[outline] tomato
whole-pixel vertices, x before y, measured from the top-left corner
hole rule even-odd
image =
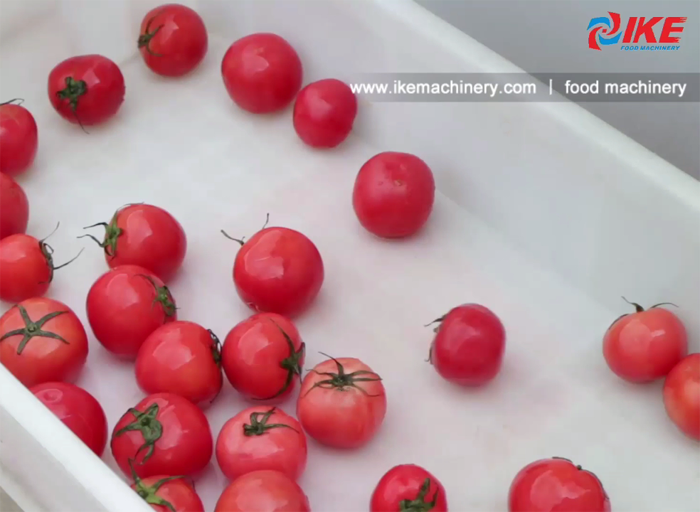
[[[295,103],[293,117],[294,127],[298,135],[307,145],[318,148],[332,148],[337,146],[345,140],[351,131],[357,112],[357,100],[349,86],[340,80],[332,79],[325,79],[307,85],[300,91]]]
[[[448,509],[445,490],[441,483],[430,473],[421,467],[413,464],[397,465],[390,470],[381,478],[372,495],[370,503],[370,512],[396,512],[400,511],[411,512],[447,512]]]
[[[88,342],[86,333],[80,320],[70,308],[61,302],[46,298],[31,298],[17,304],[4,313],[0,319],[0,361],[20,382],[29,387],[45,382],[60,381],[73,381],[85,364],[88,353]]]
[[[269,227],[261,230],[246,242],[236,239],[242,246],[235,259],[233,270],[233,280],[240,298],[252,309],[259,312],[269,312],[287,316],[292,316],[300,313],[310,305],[319,293],[324,277],[324,268],[322,258],[314,243],[301,233],[292,229],[277,227]]]
[[[123,102],[125,93],[125,85],[123,76],[119,67],[112,60],[100,55],[83,55],[69,58],[56,65],[50,73],[48,81],[48,91],[49,99],[54,108],[62,117],[70,122],[83,126],[96,125],[104,122],[115,115]]]
[[[150,394],[161,392],[175,393],[201,405],[212,402],[221,390],[223,379],[220,364],[219,340],[212,332],[195,323],[186,321],[175,321],[163,325],[152,332],[140,347],[136,360],[135,370],[137,383],[145,393]]]
[[[433,207],[435,191],[435,185],[432,171],[422,160],[412,154],[392,152],[384,152],[373,157],[362,166],[355,181],[353,193],[353,206],[358,219],[364,228],[377,236],[385,238],[400,238],[412,235],[421,229],[428,219]]]
[[[272,313],[259,313],[237,324],[229,333],[225,339],[222,351],[222,366],[227,377],[234,388],[249,399],[259,400],[285,399],[291,393],[301,376],[305,353],[305,346],[296,327],[288,318]]]
[[[281,110],[291,103],[301,87],[303,74],[301,60],[291,45],[280,36],[269,33],[258,33],[243,37],[232,44],[223,57],[221,70],[224,83],[230,97],[242,109],[252,113],[269,113]]]
[[[220,432],[216,442],[216,456],[219,466],[226,477],[233,480],[249,472],[260,470],[273,470],[282,472],[290,478],[297,481],[306,467],[307,455],[307,445],[306,438],[298,421],[275,407],[256,406],[244,410],[226,422]]]
[[[339,448],[357,448],[366,444],[375,435],[382,423],[386,412],[386,397],[384,387],[379,376],[360,360],[353,358],[332,358],[315,366],[303,380],[297,405],[297,417],[307,434],[322,444]]]
[[[675,314],[665,309],[658,308],[661,304],[656,305],[645,311],[639,304],[631,303],[636,309],[636,313],[624,315],[616,320],[608,329],[603,340],[603,353],[606,361],[611,370],[622,379],[635,383],[650,382],[665,377],[671,370],[687,353],[688,347],[685,327]]]
[[[72,384],[61,382],[47,382],[30,387],[30,391],[100,458],[103,454],[106,444],[108,432],[107,420],[104,412],[98,401],[89,393],[83,389]]]
[[[104,249],[105,259],[110,269],[123,265],[138,265],[152,272],[165,282],[169,282],[181,266],[185,257],[187,242],[183,228],[175,218],[166,211],[158,207],[145,204],[130,204],[117,210],[109,223],[102,222],[86,227],[86,229],[102,225],[105,229],[105,236],[101,242],[91,235],[82,235],[89,237]]]
[[[171,393],[157,393],[147,397],[125,413],[114,427],[110,447],[115,460],[126,476],[131,475],[130,460],[134,462],[133,469],[140,478],[159,475],[192,475],[201,471],[208,465],[213,453],[213,440],[209,424],[203,412],[187,399]]]
[[[441,376],[447,380],[462,386],[478,386],[490,381],[497,375],[501,367],[505,349],[505,330],[499,318],[486,307],[476,304],[465,304],[452,309],[443,317],[435,321],[440,323],[431,346],[429,359]]]
[[[143,343],[150,334],[163,324],[177,320],[176,303],[168,289],[159,278],[144,268],[132,265],[123,265],[106,272],[93,284],[88,294],[86,304],[88,320],[96,338],[108,351],[125,358],[134,359]]]
[[[19,175],[28,169],[35,159],[38,143],[38,132],[35,120],[31,113],[19,104],[13,104],[14,100],[0,104],[0,172],[13,176]]]
[[[307,497],[297,483],[281,472],[269,470],[262,470],[248,473],[236,479],[227,486],[217,502],[214,512],[310,512],[310,506]]]
[[[29,207],[26,195],[21,187],[10,177],[4,173],[0,173],[0,240],[11,235],[21,233],[25,233],[27,227],[29,215]]]
[[[157,74],[170,77],[182,76],[194,69],[202,60],[207,52],[208,44],[208,38],[206,28],[200,16],[193,10],[183,5],[175,4],[167,4],[153,9],[147,13],[142,22],[138,42],[138,47],[147,66]]]
[[[666,378],[663,390],[664,403],[668,415],[678,428],[689,437],[700,441],[700,353],[695,353],[684,358],[673,368]]]
[[[130,487],[157,512],[204,512],[204,507],[192,484],[183,476],[153,476],[141,479],[134,473],[132,477],[135,481]]]
[[[537,461],[530,464],[521,470],[514,479],[510,488],[509,497],[509,512],[609,512],[611,508],[609,499],[599,479],[592,473],[574,465],[570,460],[559,458],[552,458]]]

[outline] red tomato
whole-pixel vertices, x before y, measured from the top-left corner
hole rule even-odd
[[[0,172],[13,176],[23,173],[31,166],[36,156],[38,141],[38,132],[36,123],[31,113],[19,104],[12,104],[15,100],[0,104]]]
[[[429,472],[417,465],[407,464],[396,466],[387,472],[378,483],[372,495],[370,503],[370,512],[396,512],[400,511],[411,512],[447,512],[448,509],[445,490],[441,483]]]
[[[386,412],[386,397],[384,387],[379,376],[360,360],[353,358],[328,359],[314,367],[303,380],[297,405],[297,416],[307,434],[323,444],[339,448],[357,448],[365,444],[375,435],[382,423]]]
[[[0,317],[0,361],[20,382],[29,387],[45,382],[60,381],[73,381],[85,364],[88,353],[88,343],[86,333],[79,319],[69,307],[62,303],[48,298],[30,298],[12,307]]]
[[[145,393],[150,394],[161,392],[175,393],[201,405],[212,402],[221,390],[223,379],[220,364],[219,340],[212,332],[195,323],[186,321],[174,321],[159,327],[149,335],[139,350],[136,361],[135,370],[137,383]]]
[[[318,148],[332,148],[337,146],[346,139],[352,129],[357,112],[357,99],[349,86],[340,80],[332,79],[325,79],[307,85],[300,91],[295,103],[293,117],[294,127],[298,135],[307,145]]]
[[[48,382],[31,387],[30,391],[100,458],[103,454],[107,439],[108,429],[105,413],[97,400],[89,393],[83,389],[72,384],[60,382]]]
[[[204,512],[204,507],[192,484],[183,476],[153,476],[141,479],[134,473],[132,477],[135,481],[130,487],[157,512]]]
[[[259,470],[275,470],[283,473],[293,480],[297,480],[305,470],[307,458],[307,444],[305,435],[297,420],[278,409],[261,406],[246,409],[227,421],[220,432],[216,442],[216,456],[219,466],[226,477],[233,480],[247,473]]]
[[[632,303],[636,310],[633,314],[624,315],[616,320],[608,329],[603,340],[603,354],[608,365],[613,372],[624,380],[635,383],[645,383],[665,377],[671,370],[687,353],[687,334],[684,326],[677,316],[667,310],[658,308],[659,304],[645,311],[640,305]]]
[[[599,479],[592,473],[574,465],[571,461],[560,458],[552,458],[537,461],[530,464],[521,470],[516,476],[510,488],[509,497],[509,512],[607,512],[611,511],[609,499]]]
[[[445,316],[435,321],[440,323],[431,347],[430,360],[440,375],[447,380],[462,386],[478,386],[490,381],[497,375],[501,367],[505,349],[505,329],[497,316],[486,307],[476,304],[465,304],[452,309]]]
[[[303,71],[301,62],[296,52],[288,42],[278,35],[267,33],[258,33],[243,37],[232,44],[223,58],[221,69],[224,83],[229,95],[240,108],[252,113],[269,113],[281,110],[290,104],[301,88]]]
[[[11,235],[21,233],[25,233],[27,227],[29,214],[29,207],[27,198],[22,188],[10,177],[4,173],[0,173],[0,240]]]
[[[166,4],[151,10],[143,19],[138,40],[138,47],[146,64],[151,70],[160,75],[172,77],[182,76],[196,67],[202,60],[207,52],[208,40],[206,28],[200,16],[193,10],[183,5],[175,4]]]
[[[310,507],[308,499],[301,488],[291,479],[279,471],[264,470],[248,473],[238,478],[229,484],[223,492],[216,505],[215,512],[310,512]]]
[[[213,440],[209,424],[203,412],[188,400],[172,393],[157,393],[147,397],[125,413],[114,427],[110,447],[115,460],[126,476],[131,475],[130,460],[134,461],[133,469],[140,478],[159,475],[192,475],[204,469],[210,461],[213,451]]]
[[[695,353],[686,357],[677,364],[667,376],[664,384],[663,393],[665,407],[668,415],[681,431],[691,438],[700,441],[700,353]]]
[[[181,266],[185,257],[187,242],[183,228],[175,218],[166,211],[158,207],[145,204],[131,204],[117,210],[109,223],[102,222],[86,227],[86,229],[102,225],[105,229],[105,235],[102,243],[91,235],[84,235],[94,240],[104,250],[106,263],[111,268],[123,265],[137,265],[147,269],[155,274],[164,282],[168,282],[175,274]]]
[[[133,265],[124,265],[105,272],[92,286],[87,297],[87,316],[95,337],[107,350],[121,357],[132,359],[136,357],[141,346],[148,336],[163,324],[177,320],[176,303],[168,289],[159,278],[144,268]]]
[[[317,296],[324,279],[324,268],[322,258],[314,243],[304,235],[292,229],[276,227],[262,229],[246,242],[236,239],[242,246],[235,259],[233,270],[233,280],[240,298],[252,309],[259,312],[269,312],[287,316],[293,316],[305,310]]]
[[[118,66],[111,60],[100,55],[84,55],[70,58],[61,62],[51,71],[48,81],[48,92],[49,98],[54,108],[62,117],[70,122],[84,126],[95,125],[103,122],[115,115],[123,102],[125,93],[125,85],[123,76]]]
[[[290,395],[295,386],[296,381],[300,379],[305,356],[305,346],[294,324],[285,317],[272,313],[259,313],[237,324],[229,333],[225,339],[222,351],[222,366],[227,377],[234,388],[249,399],[260,400],[283,399]]]
[[[429,167],[418,157],[406,153],[384,152],[373,157],[362,166],[355,181],[353,193],[353,207],[358,218],[363,227],[377,236],[385,238],[400,238],[413,235],[425,224],[433,208],[435,189],[433,174]]]

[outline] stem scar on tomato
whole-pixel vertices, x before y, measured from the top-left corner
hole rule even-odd
[[[405,499],[400,501],[399,506],[399,512],[427,512],[433,509],[437,502],[439,489],[436,490],[431,501],[424,501],[429,490],[431,482],[430,478],[426,478],[423,483],[415,499],[411,500]]]
[[[49,313],[35,322],[31,320],[26,310],[20,303],[16,305],[25,324],[24,328],[11,331],[4,334],[0,339],[0,343],[7,338],[18,335],[22,335],[23,339],[18,346],[16,355],[20,355],[30,340],[35,337],[43,337],[56,339],[66,344],[71,344],[58,334],[48,331],[42,330],[43,325],[53,318],[63,314],[68,313],[68,311],[57,311]]]
[[[54,266],[53,257],[54,249],[48,244],[45,241],[57,231],[60,225],[60,221],[54,230],[44,238],[39,241],[39,247],[41,252],[44,257],[49,268],[49,278],[47,282],[51,283],[53,279],[55,271],[68,265],[77,259],[82,253],[84,249],[81,249],[77,255],[70,260],[58,266]]]
[[[301,361],[304,357],[305,353],[305,343],[302,342],[298,351],[296,351],[293,342],[289,336],[274,320],[270,319],[270,320],[280,331],[284,337],[289,347],[290,352],[289,356],[280,362],[280,367],[288,372],[286,380],[282,388],[273,395],[259,400],[270,400],[276,398],[284,393],[292,383],[295,376],[299,376],[301,379],[302,374]]]
[[[169,481],[185,478],[182,476],[172,476],[161,479],[150,486],[145,485],[136,473],[133,466],[133,460],[129,458],[128,462],[136,488],[135,490],[137,494],[149,504],[154,505],[158,505],[166,507],[173,512],[177,512],[171,503],[156,494],[160,487]]]
[[[304,395],[308,395],[314,388],[331,389],[342,391],[346,391],[348,387],[357,389],[369,397],[377,397],[382,395],[371,395],[363,388],[355,384],[358,382],[371,382],[383,380],[376,373],[364,370],[360,370],[349,374],[345,373],[343,365],[336,359],[324,353],[320,352],[323,355],[334,361],[337,367],[338,373],[326,372],[319,372],[314,369],[310,370],[318,375],[330,377],[328,379],[322,380],[315,383]],[[363,377],[357,377],[361,375],[373,375],[375,378]]]
[[[245,237],[242,237],[239,239],[229,236],[222,228],[221,232],[225,237],[229,239],[238,242],[242,247],[245,243]],[[269,222],[269,220],[270,216],[268,212],[266,215],[266,220],[263,226],[260,230],[260,231],[264,230],[267,226]]]
[[[267,422],[276,410],[275,406],[265,413],[259,412],[254,412],[250,414],[250,424],[243,424],[243,433],[247,437],[264,435],[268,430],[276,428],[288,428],[293,430],[298,433],[296,429],[289,425],[281,423],[273,424],[268,424]]]
[[[138,276],[142,277],[149,281],[153,286],[156,292],[156,296],[152,303],[152,307],[159,303],[162,305],[165,314],[169,317],[173,316],[177,309],[172,296],[167,286],[164,285],[159,287],[152,277],[144,274],[138,274]]]
[[[624,296],[620,297],[626,302],[631,305],[635,308],[635,313],[640,313],[646,311],[643,307],[637,303],[628,301]],[[679,307],[675,304],[670,302],[663,302],[654,305],[647,309],[652,309],[660,306],[669,305],[676,307]],[[614,320],[607,329],[611,327],[621,319],[629,315],[630,314],[623,314]]]
[[[155,451],[155,444],[161,437],[163,433],[163,428],[161,422],[156,419],[159,409],[158,404],[152,404],[144,413],[134,408],[130,408],[127,413],[133,415],[136,420],[114,433],[114,437],[118,437],[129,431],[140,431],[143,437],[144,441],[135,454],[134,458],[138,457],[139,453],[146,449],[147,453],[139,464],[145,463]]]
[[[87,133],[77,113],[77,109],[79,98],[88,92],[87,83],[83,80],[75,80],[73,77],[69,76],[65,78],[65,88],[55,93],[60,100],[68,100],[70,108],[82,130]]]
[[[157,16],[161,13],[159,12],[149,19],[145,28],[144,34],[140,35],[137,41],[139,49],[145,47],[146,51],[150,54],[157,57],[161,57],[163,55],[153,52],[150,46],[150,42],[155,36],[164,26],[163,24],[159,25],[153,32],[150,32],[150,28],[152,23]]]

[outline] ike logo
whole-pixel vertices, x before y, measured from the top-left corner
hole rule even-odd
[[[623,29],[620,14],[608,11],[609,17],[596,17],[591,19],[588,25],[588,39],[589,49],[601,51],[601,45],[608,46],[622,43],[621,50],[645,50],[668,51],[676,50],[681,46],[676,44],[680,41],[680,35],[684,29],[683,24],[687,21],[687,17],[629,17]]]

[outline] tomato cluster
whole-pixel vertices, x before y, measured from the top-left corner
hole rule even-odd
[[[111,219],[85,229],[105,228],[101,237],[86,233],[103,251],[108,270],[94,282],[87,295],[86,312],[93,336],[113,356],[134,362],[135,379],[146,396],[123,414],[109,435],[104,411],[94,396],[73,384],[88,356],[88,336],[79,318],[66,304],[44,297],[54,276],[53,250],[45,241],[26,234],[30,209],[24,191],[12,178],[30,168],[37,150],[37,127],[31,114],[14,100],[0,105],[0,299],[14,303],[0,318],[0,362],[100,457],[108,443],[119,469],[132,481],[132,488],[156,510],[178,512],[204,511],[193,482],[214,457],[230,484],[222,492],[215,511],[309,511],[310,503],[297,482],[307,466],[307,436],[326,446],[348,450],[366,446],[379,431],[387,412],[387,393],[380,374],[356,357],[329,357],[303,375],[306,345],[293,321],[316,300],[324,280],[323,256],[306,235],[290,228],[265,226],[248,240],[231,238],[241,245],[233,262],[232,279],[240,299],[255,312],[232,327],[222,342],[211,330],[182,318],[169,284],[185,262],[188,243],[183,227],[168,211],[150,204],[128,204],[117,209]],[[293,126],[301,141],[314,148],[335,148],[349,136],[359,105],[349,86],[337,79],[323,79],[303,87],[302,59],[288,42],[276,34],[258,33],[234,41],[222,59],[221,72],[227,93],[238,107],[255,115],[280,111],[294,102]],[[688,436],[700,440],[700,354],[687,355],[687,336],[682,322],[669,310],[656,306],[646,310],[635,304],[636,312],[617,319],[604,335],[603,356],[614,373],[631,382],[647,382],[666,377],[663,396],[669,418]],[[400,238],[416,234],[427,223],[434,204],[435,180],[426,162],[408,153],[385,152],[372,157],[359,170],[351,198],[360,225],[379,238]],[[506,329],[496,314],[480,304],[461,304],[438,319],[428,358],[441,377],[460,387],[482,386],[495,378],[501,369],[506,347]],[[510,512],[609,512],[611,503],[598,477],[565,459],[551,457],[528,464],[514,479],[508,496]],[[125,80],[117,64],[99,54],[67,58],[50,72],[48,84],[50,102],[61,116],[83,128],[114,118],[124,99]],[[208,36],[203,20],[189,7],[171,4],[152,9],[143,19],[137,46],[147,67],[159,75],[176,78],[194,70],[207,54]],[[379,481],[368,503],[371,512],[448,511],[447,491],[434,475],[418,465],[406,464],[393,467]],[[254,405],[232,416],[214,438],[204,409],[219,396],[224,380]],[[296,401],[296,420],[279,406],[288,400]]]

